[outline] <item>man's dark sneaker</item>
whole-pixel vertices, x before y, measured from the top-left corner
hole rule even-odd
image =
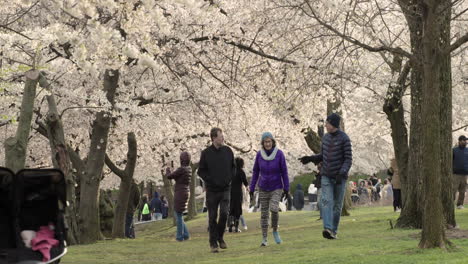
[[[324,238],[329,239],[334,239],[333,237],[333,233],[332,231],[328,229],[324,229],[322,233]]]
[[[223,249],[227,249],[227,245],[224,240],[220,240],[219,242],[218,240],[219,246],[222,250]]]

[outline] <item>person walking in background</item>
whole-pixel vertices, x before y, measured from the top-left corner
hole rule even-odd
[[[239,221],[242,214],[243,192],[243,186],[248,186],[248,184],[245,172],[243,170],[244,164],[244,160],[238,156],[235,160],[237,168],[236,169],[236,175],[233,177],[231,187],[230,207],[229,216],[229,232],[232,232],[234,227],[234,232],[240,232],[239,227]]]
[[[458,209],[463,209],[468,175],[468,149],[466,148],[467,142],[467,138],[463,135],[458,138],[458,146],[453,149],[453,189],[454,201],[458,190],[458,199],[456,205]]]
[[[251,203],[250,198],[249,192],[248,190],[248,186],[246,187],[243,186],[242,188],[243,194],[243,200],[242,207],[243,211],[249,211]],[[243,214],[241,214],[239,219],[242,226],[244,230],[248,230],[248,227]]]
[[[230,191],[231,183],[232,179],[236,173],[236,167],[232,150],[228,147],[224,145],[224,137],[221,128],[211,128],[210,135],[212,145],[202,151],[199,163],[198,174],[204,181],[206,190],[206,200],[208,211],[210,239],[209,240],[211,252],[218,253],[218,244],[220,249],[226,249],[227,245],[224,239],[224,234],[229,211]],[[219,210],[219,220],[218,217],[218,208]]]
[[[302,190],[302,186],[301,184],[297,184],[296,186],[296,190],[293,197],[293,203],[294,207],[297,211],[301,211],[304,207],[304,191]]]
[[[352,152],[351,141],[346,133],[339,129],[341,117],[338,114],[334,113],[327,117],[325,125],[327,132],[322,139],[321,153],[317,155],[301,157],[300,161],[304,164],[311,162],[317,163],[322,161],[321,176],[321,185],[322,189],[321,200],[323,223],[324,229],[322,233],[323,237],[329,239],[336,239],[343,205],[345,191],[347,187],[347,183],[348,173],[352,164]]]
[[[148,204],[148,199],[146,195],[144,197],[143,195],[142,206],[142,213],[141,220],[144,221],[150,221],[151,219],[151,215],[150,208]]]
[[[154,192],[154,195],[151,201],[150,205],[150,209],[152,213],[152,220],[162,220],[162,209],[163,211],[162,203],[159,197],[159,193],[158,192]]]
[[[252,180],[250,186],[250,195],[252,198],[258,181],[259,197],[261,212],[261,218],[260,223],[262,230],[262,238],[261,246],[267,246],[267,239],[269,216],[271,211],[271,225],[273,229],[273,235],[276,243],[278,244],[282,243],[278,230],[279,214],[279,204],[282,194],[289,195],[289,182],[288,173],[285,156],[281,150],[277,147],[276,142],[273,136],[269,131],[262,134],[261,141],[261,149],[257,153],[254,164]]]
[[[320,203],[322,190],[321,189],[321,176],[320,172],[322,164],[322,162],[321,162],[317,164],[317,168],[318,170],[315,174],[315,178],[312,183],[314,184],[317,189],[317,210],[319,210],[319,218],[316,220],[322,220],[322,216],[321,205]]]
[[[176,227],[177,225],[176,240],[181,242],[190,238],[189,232],[183,218],[183,213],[186,209],[189,198],[190,192],[190,187],[191,171],[190,162],[191,158],[189,152],[182,152],[180,155],[180,166],[178,169],[171,173],[170,168],[166,168],[166,176],[168,179],[172,179],[176,181],[174,188],[174,211],[176,215]]]
[[[134,180],[132,180],[130,190],[130,194],[127,206],[126,216],[125,227],[125,237],[130,238],[135,238],[135,234],[133,226],[133,221],[135,210],[138,206],[140,201],[140,192],[137,185]]]
[[[391,181],[393,196],[393,204],[394,212],[400,212],[402,207],[401,198],[401,185],[400,181],[399,172],[396,159],[392,157],[391,162],[391,166],[388,170],[387,172],[391,177]]]
[[[169,208],[168,202],[164,195],[161,195],[162,209],[162,218],[165,219],[168,217],[168,206]]]

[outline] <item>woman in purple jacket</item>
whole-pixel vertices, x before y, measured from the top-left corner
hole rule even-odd
[[[289,181],[286,162],[283,152],[276,147],[276,142],[273,136],[269,131],[262,134],[261,141],[262,148],[257,153],[254,164],[252,180],[250,186],[250,194],[252,196],[258,181],[259,193],[259,200],[261,208],[261,218],[260,222],[262,229],[263,240],[262,241],[261,246],[267,246],[267,237],[269,217],[269,210],[271,213],[271,223],[273,230],[273,235],[276,243],[279,244],[282,242],[278,232],[279,210],[279,204],[282,194],[288,194],[289,190]]]

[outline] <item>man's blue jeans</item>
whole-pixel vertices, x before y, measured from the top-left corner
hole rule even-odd
[[[176,212],[176,224],[177,228],[176,239],[179,241],[181,241],[189,239],[190,235],[188,231],[187,227],[183,219],[183,212]]]
[[[323,220],[323,224],[324,228],[330,230],[336,234],[337,232],[344,200],[344,196],[346,188],[346,180],[343,178],[341,184],[336,184],[335,179],[326,176],[322,176],[321,189],[321,212]]]

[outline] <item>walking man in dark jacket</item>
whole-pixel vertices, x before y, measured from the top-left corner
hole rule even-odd
[[[163,206],[161,201],[159,197],[159,193],[158,192],[154,192],[154,195],[152,201],[151,199],[150,207],[152,218],[152,220],[162,220],[163,218],[162,219]]]
[[[334,113],[327,117],[325,125],[327,132],[322,139],[321,153],[317,155],[301,157],[300,161],[304,164],[311,162],[317,163],[322,162],[322,166],[320,172],[321,176],[321,212],[324,228],[323,233],[323,237],[329,239],[336,239],[344,198],[345,191],[347,186],[346,182],[349,170],[352,164],[352,151],[351,142],[347,134],[339,129],[341,116]]]
[[[296,186],[296,190],[294,194],[293,201],[294,208],[298,211],[301,211],[304,207],[304,191],[302,190],[302,186],[301,184],[297,184]]]
[[[459,194],[457,204],[457,209],[463,209],[468,175],[468,148],[466,148],[467,142],[467,138],[463,135],[459,137],[458,147],[453,148],[453,195],[455,200],[457,190]]]
[[[126,214],[125,231],[125,237],[130,238],[135,238],[135,233],[133,227],[133,219],[135,210],[138,206],[140,199],[140,193],[137,185],[133,179],[132,181],[130,190],[130,194],[128,202]]]
[[[206,201],[208,210],[209,224],[209,230],[210,236],[209,241],[211,250],[214,254],[218,252],[218,244],[221,249],[226,249],[227,246],[223,238],[229,211],[231,181],[236,172],[236,168],[234,159],[234,155],[231,149],[224,145],[224,138],[221,128],[212,128],[210,134],[212,142],[211,146],[202,151],[199,164],[198,173],[205,183],[206,193]],[[218,220],[218,207],[220,216]]]

